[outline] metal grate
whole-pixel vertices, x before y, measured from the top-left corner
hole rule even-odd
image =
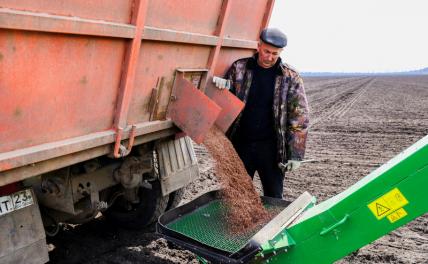
[[[221,200],[215,200],[206,205],[199,208],[189,214],[183,216],[168,224],[167,227],[177,232],[206,245],[231,253],[235,253],[245,246],[249,241],[263,226],[258,226],[252,230],[246,233],[238,235],[229,232],[225,215],[226,209]],[[265,205],[266,208],[273,214],[278,214],[284,207]]]

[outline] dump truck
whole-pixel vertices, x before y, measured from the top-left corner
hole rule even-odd
[[[200,102],[180,93],[190,82],[201,94],[213,75],[221,75],[232,62],[239,58],[252,55],[257,47],[259,32],[267,26],[274,0],[257,0],[249,2],[244,0],[126,0],[122,1],[40,0],[0,0],[0,141],[0,263],[43,263],[49,261],[45,237],[56,235],[61,223],[83,223],[96,217],[100,212],[117,225],[132,228],[140,228],[156,220],[158,216],[178,204],[184,187],[198,177],[197,161],[189,135],[198,143],[203,133],[219,116],[220,107],[209,103],[208,120],[196,115]],[[199,93],[196,98],[211,102]],[[186,116],[196,122],[188,123]]]

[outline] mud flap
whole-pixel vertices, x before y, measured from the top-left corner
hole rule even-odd
[[[158,156],[159,170],[162,194],[164,196],[185,186],[200,176],[196,157],[190,137],[182,137],[182,138],[163,141],[157,144],[156,149]]]
[[[0,263],[45,263],[49,261],[48,252],[46,244],[45,234],[40,212],[37,202],[35,200],[34,204],[7,214],[0,216]]]

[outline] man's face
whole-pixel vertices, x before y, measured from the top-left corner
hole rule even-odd
[[[258,59],[258,63],[261,67],[265,68],[269,68],[273,66],[277,61],[283,49],[282,48],[278,48],[263,42],[264,41],[260,41],[258,44],[258,52],[259,54]]]

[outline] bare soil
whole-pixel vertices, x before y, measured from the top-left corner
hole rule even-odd
[[[293,200],[304,191],[308,191],[322,201],[343,191],[369,173],[424,136],[428,134],[428,76],[419,77],[378,77],[304,78],[311,111],[311,126],[308,140],[306,159],[316,159],[316,162],[306,163],[295,172],[287,174],[284,183],[286,200]],[[87,224],[78,226],[67,226],[56,237],[49,239],[51,263],[198,263],[194,255],[190,252],[178,248],[156,235],[153,226],[143,231],[131,231],[112,226],[101,217]],[[337,262],[342,263],[428,263],[428,213],[411,222]],[[196,152],[199,159],[201,177],[187,187],[183,202],[188,202],[206,192],[219,188],[219,184],[214,174],[212,158],[203,146],[196,146]],[[256,177],[254,184],[260,194],[261,186]]]

